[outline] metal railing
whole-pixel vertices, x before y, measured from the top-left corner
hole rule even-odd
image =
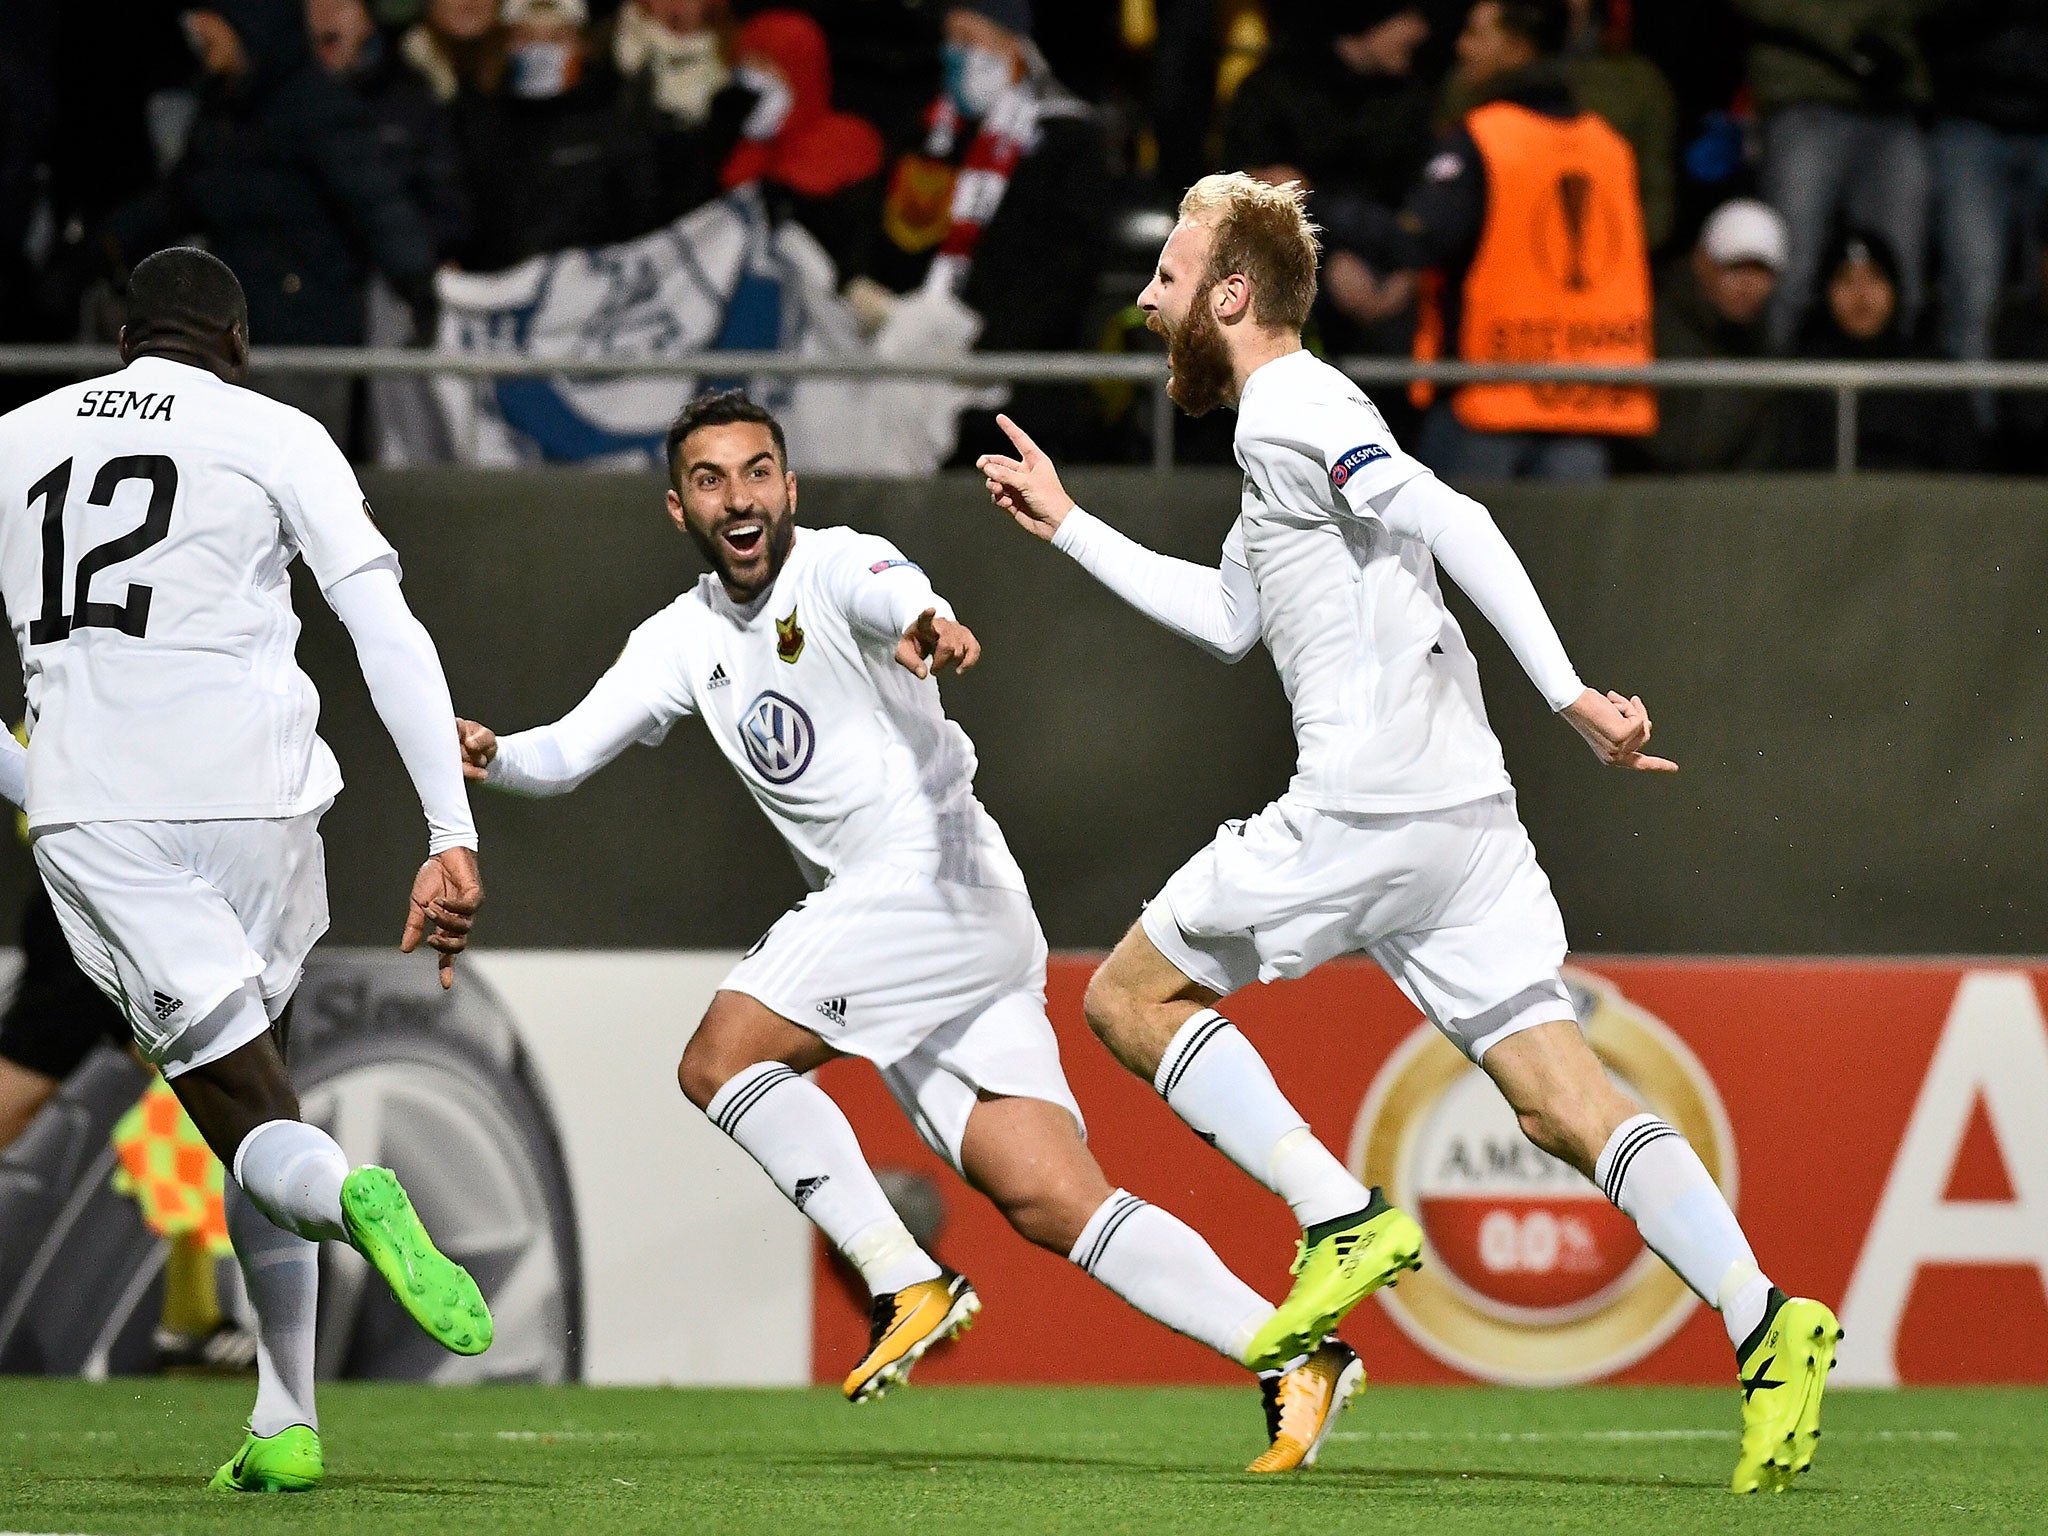
[[[1163,474],[1174,466],[1174,408],[1166,392],[1167,368],[1163,356],[1090,353],[981,353],[945,359],[905,361],[860,357],[808,357],[764,351],[695,352],[659,359],[555,360],[527,355],[447,353],[417,349],[331,348],[259,348],[251,355],[254,366],[273,374],[381,377],[433,375],[477,378],[678,376],[947,380],[965,384],[1081,384],[1115,382],[1143,387],[1150,396],[1152,465]],[[1355,356],[1335,360],[1346,373],[1366,387],[1425,381],[1447,386],[1493,382],[1822,391],[1835,398],[1835,470],[1840,475],[1855,474],[1859,397],[1868,390],[2048,391],[2048,363],[1903,361],[1878,363],[1794,360],[1669,360],[1627,367],[1499,365]],[[0,345],[0,374],[81,374],[110,370],[118,363],[112,347],[88,345]]]

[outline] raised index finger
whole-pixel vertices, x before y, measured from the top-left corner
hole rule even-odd
[[[999,426],[1021,453],[1028,455],[1039,451],[1035,442],[1021,427],[1005,414],[998,414],[996,419]]]

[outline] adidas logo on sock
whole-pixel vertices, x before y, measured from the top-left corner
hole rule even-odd
[[[804,1209],[809,1199],[822,1187],[829,1182],[829,1175],[800,1178],[794,1187],[793,1202],[800,1212]]]
[[[843,997],[826,1000],[817,1005],[817,1011],[830,1023],[843,1026],[846,1022],[848,999]]]
[[[154,1012],[159,1022],[167,1020],[184,1006],[182,1000],[173,997],[160,990],[153,992]]]
[[[707,689],[714,689],[729,686],[730,679],[721,663],[715,666],[707,681]]]

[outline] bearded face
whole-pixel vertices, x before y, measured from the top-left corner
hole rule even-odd
[[[1191,417],[1202,417],[1227,401],[1233,380],[1232,364],[1226,343],[1205,291],[1190,304],[1184,318],[1176,324],[1157,311],[1148,316],[1147,327],[1166,339],[1169,371],[1168,396]]]

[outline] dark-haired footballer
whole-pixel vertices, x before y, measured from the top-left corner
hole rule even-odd
[[[973,794],[974,747],[943,712],[935,672],[974,665],[980,646],[922,571],[887,541],[843,527],[798,528],[796,483],[775,418],[734,391],[693,401],[668,432],[669,517],[704,553],[712,572],[634,631],[618,661],[562,721],[502,738],[465,720],[462,739],[472,777],[527,795],[566,793],[636,742],[657,743],[682,716],[697,715],[794,853],[813,893],[776,923],[724,981],[680,1060],[683,1092],[749,1154],[862,1275],[874,1299],[870,1348],[843,1384],[850,1400],[870,1400],[904,1379],[931,1344],[964,1328],[981,1305],[970,1283],[929,1257],[888,1204],[842,1111],[805,1073],[846,1054],[871,1060],[923,1138],[993,1202],[1024,1238],[1069,1258],[1136,1308],[1239,1363],[1274,1311],[1176,1217],[1108,1184],[1090,1151],[1044,1006],[1046,947],[1021,873],[997,825]],[[1310,1462],[1362,1373],[1352,1352],[1334,1341],[1266,1376],[1271,1443],[1251,1469],[1282,1472]]]
[[[447,685],[430,639],[404,603],[395,553],[373,522],[350,465],[316,421],[246,389],[248,312],[238,279],[217,257],[183,246],[147,256],[130,274],[119,372],[63,387],[0,418],[0,591],[22,660],[31,725],[27,750],[0,736],[0,790],[26,810],[35,861],[77,964],[122,1011],[139,1052],[160,1070],[233,1181],[225,1192],[228,1227],[259,1325],[258,1391],[244,1445],[211,1484],[226,1491],[305,1490],[324,1476],[314,1399],[317,1240],[347,1241],[373,1264],[424,1331],[457,1354],[479,1354],[491,1341],[491,1319],[472,1277],[435,1249],[389,1170],[352,1166],[328,1133],[303,1121],[284,1061],[281,1020],[328,914],[319,819],[342,786],[334,756],[317,735],[318,693],[297,665],[288,566],[302,555],[355,645],[369,692],[419,794],[430,832],[401,947],[438,949],[444,985],[482,897]]]

